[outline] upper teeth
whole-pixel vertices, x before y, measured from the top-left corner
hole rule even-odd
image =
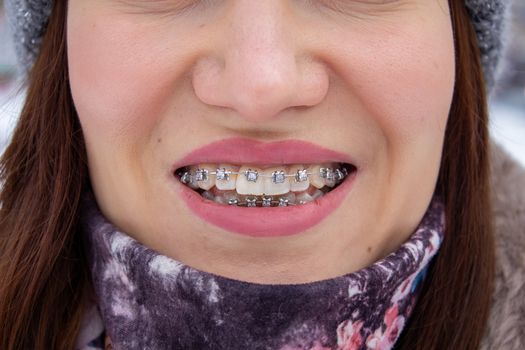
[[[219,190],[236,190],[237,194],[250,195],[276,195],[285,194],[291,191],[296,192],[304,191],[312,185],[319,189],[325,186],[334,187],[339,182],[345,178],[348,173],[346,168],[333,164],[313,165],[308,166],[300,164],[285,166],[270,167],[265,169],[252,166],[238,166],[226,164],[200,164],[188,168],[180,174],[181,181],[191,187],[209,190],[215,186]]]

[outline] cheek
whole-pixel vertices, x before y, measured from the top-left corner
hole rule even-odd
[[[452,35],[448,20],[432,25],[412,25],[401,32],[390,33],[378,40],[377,35],[362,35],[362,40],[356,40],[355,44],[342,52],[343,62],[340,67],[347,83],[361,106],[377,125],[390,145],[394,144],[420,142],[434,144],[442,140],[451,103],[454,83],[454,52]]]
[[[156,60],[156,52],[148,35],[128,24],[118,23],[113,19],[113,26],[108,26],[109,20],[102,18],[98,21],[79,18],[75,18],[75,22],[68,27],[68,54],[70,82],[73,99],[88,143],[94,142],[108,144],[118,143],[123,146],[127,143],[145,141],[148,135],[158,121],[170,93],[170,81],[165,78],[166,67]],[[98,16],[85,16],[94,18]]]
[[[381,52],[388,60],[377,63],[378,69],[373,71],[372,81],[383,82],[376,84],[376,88],[368,90],[375,92],[364,97],[368,103],[368,107],[380,116],[380,122],[389,136],[406,140],[419,139],[423,136],[440,140],[443,136],[452,98],[454,79],[454,54],[451,45],[420,41],[416,44],[411,44],[393,52]],[[406,43],[400,42],[400,46]]]
[[[453,39],[449,20],[444,18],[431,23],[411,23],[404,26],[400,24],[395,31],[388,31],[378,28],[382,35],[372,31],[358,33],[344,49],[339,49],[338,61],[334,61],[337,73],[344,81],[357,108],[358,117],[365,122],[370,130],[362,143],[369,146],[370,167],[362,193],[363,202],[373,203],[367,198],[378,198],[377,207],[371,211],[384,218],[387,226],[392,227],[392,232],[412,232],[422,216],[434,191],[439,170],[445,130],[453,94],[455,71]]]

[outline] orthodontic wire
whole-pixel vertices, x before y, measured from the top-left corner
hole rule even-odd
[[[196,169],[194,174],[190,171],[180,172],[181,180],[185,177],[190,176],[198,176],[199,174],[205,178],[195,181],[207,181],[208,176],[212,175],[217,176],[218,173],[228,176],[231,175],[245,175],[248,181],[255,182],[249,179],[247,176],[255,174],[256,178],[260,177],[267,178],[274,178],[274,183],[281,183],[285,181],[277,182],[275,180],[276,174],[285,177],[295,177],[297,182],[303,182],[307,180],[308,176],[314,175],[310,172],[304,173],[307,177],[306,179],[298,181],[299,173],[305,170],[299,170],[294,174],[284,174],[278,171],[274,171],[271,175],[263,174],[259,174],[258,171],[249,169],[244,172],[232,171],[227,170],[224,168],[219,173],[220,168],[215,171],[210,171],[206,169]],[[320,168],[319,171],[321,178],[338,181],[343,179],[349,174],[345,167],[336,169],[330,168]],[[182,183],[187,183],[192,180],[188,179]],[[229,179],[217,179],[220,181],[226,181]],[[337,173],[337,178],[333,178]]]
[[[299,201],[299,203],[290,203],[288,198],[273,199],[272,196],[267,196],[263,195],[261,199],[257,199],[261,196],[254,196],[250,197],[246,196],[244,202],[237,198],[229,199],[226,204],[231,206],[252,207],[282,207],[302,205],[308,203],[304,201]],[[280,183],[285,182],[275,182],[275,175],[278,174],[284,177],[295,177],[297,182],[303,182],[307,180],[309,176],[314,174],[310,172],[302,173],[302,175],[306,175],[306,179],[299,181],[297,180],[300,172],[303,172],[307,169],[299,170],[294,174],[284,174],[283,171],[274,171],[271,175],[261,174],[248,168],[245,172],[229,171],[224,168],[222,168],[221,174],[226,176],[233,175],[245,175],[247,179],[250,172],[256,174],[256,179],[260,176],[270,178],[274,178],[274,183]],[[319,175],[323,178],[338,182],[344,179],[349,174],[345,167],[336,169],[330,168],[319,168]],[[219,168],[215,171],[210,171],[206,169],[201,169],[197,168],[194,176],[191,171],[178,172],[180,174],[182,183],[186,184],[190,182],[192,177],[200,174],[203,178],[195,181],[207,181],[209,175],[217,175]],[[220,181],[225,179],[219,179]]]

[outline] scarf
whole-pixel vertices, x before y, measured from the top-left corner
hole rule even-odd
[[[391,349],[402,331],[414,307],[431,259],[438,250],[444,234],[444,209],[440,200],[433,200],[418,227],[408,240],[391,254],[367,267],[340,277],[303,284],[273,285],[251,283],[227,278],[198,270],[153,251],[119,230],[106,220],[90,195],[84,206],[82,219],[91,274],[99,311],[105,328],[105,334],[110,338],[114,349],[266,349],[270,350]]]

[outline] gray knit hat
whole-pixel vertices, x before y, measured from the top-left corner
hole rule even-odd
[[[476,30],[482,55],[482,61],[486,82],[489,87],[493,87],[502,50],[505,30],[504,26],[506,14],[510,5],[511,0],[464,0]],[[33,63],[38,53],[39,47],[52,7],[52,0],[5,0],[7,14],[14,32],[15,46],[22,70],[27,71]]]

